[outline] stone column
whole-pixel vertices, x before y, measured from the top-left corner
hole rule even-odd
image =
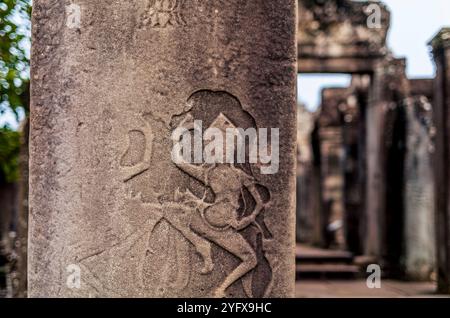
[[[397,255],[396,248],[401,245],[401,228],[393,229],[398,224],[397,219],[402,217],[402,207],[400,206],[403,202],[400,197],[395,197],[396,192],[390,190],[401,191],[402,186],[396,186],[393,182],[401,184],[402,180],[386,173],[390,171],[395,171],[395,163],[391,162],[394,153],[390,150],[397,148],[392,144],[395,140],[394,132],[398,113],[402,106],[404,99],[408,96],[409,84],[405,74],[406,61],[402,59],[395,59],[391,57],[379,62],[375,70],[372,85],[369,94],[369,103],[366,114],[367,118],[366,142],[367,148],[367,169],[365,230],[366,236],[365,253],[370,256],[374,256],[384,263],[390,263],[389,259],[392,254]],[[390,237],[396,233],[397,237]]]
[[[69,297],[105,296],[110,297],[289,297],[294,295],[296,91],[296,0],[272,0],[248,1],[243,0],[69,1],[38,0],[34,2],[33,23],[30,173],[29,296],[34,297],[50,296]],[[195,163],[171,160],[177,128],[193,129],[200,120],[204,130],[195,129],[196,137],[206,129],[253,128],[260,133],[260,147],[263,142],[262,128],[268,128],[272,162],[247,162],[243,164],[203,163],[201,137],[195,139],[201,153]],[[276,163],[276,128],[279,128],[279,169],[264,169]]]
[[[432,41],[433,52],[437,70],[435,83],[434,108],[433,112],[436,126],[436,148],[434,161],[435,177],[436,218],[437,246],[437,256],[438,288],[440,292],[446,293],[450,293],[450,212],[449,189],[450,171],[448,167],[450,159],[449,154],[450,138],[449,140],[450,128],[450,54],[450,28],[445,28],[440,31]]]
[[[319,126],[321,161],[321,179],[323,210],[323,215],[324,219],[323,230],[325,237],[326,246],[343,249],[345,248],[345,239],[343,223],[344,215],[344,203],[343,199],[344,181],[344,153],[343,134],[341,113],[343,100],[347,90],[343,88],[325,88],[322,92],[322,99],[321,112],[319,118]]]
[[[352,84],[346,97],[346,102],[342,104],[343,108],[342,114],[343,120],[343,136],[345,153],[344,158],[344,199],[345,223],[344,221],[346,240],[346,249],[356,255],[361,255],[362,251],[361,228],[363,224],[364,202],[364,154],[365,118],[364,114],[367,106],[367,92],[370,81],[370,76],[358,76],[354,75],[352,79]]]
[[[410,280],[429,280],[435,269],[435,223],[433,167],[431,161],[433,144],[432,135],[433,135],[431,103],[424,95],[415,95],[407,100],[406,111],[407,118],[406,129],[405,178],[404,187],[404,205],[405,209],[404,232],[404,259],[405,273]]]
[[[297,219],[296,225],[297,229],[297,242],[305,243],[309,243],[313,242],[314,222],[315,214],[317,211],[317,206],[321,203],[316,200],[316,192],[314,170],[313,156],[311,135],[314,128],[314,114],[306,110],[305,106],[301,104],[298,106],[297,121],[298,124],[297,129],[297,207],[296,211]]]

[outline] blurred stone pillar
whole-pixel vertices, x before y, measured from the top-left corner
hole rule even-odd
[[[344,166],[345,177],[344,188],[345,220],[345,229],[347,249],[356,255],[361,255],[363,239],[361,228],[363,223],[364,209],[364,196],[365,154],[364,150],[365,144],[365,129],[366,123],[364,115],[367,105],[367,92],[370,81],[370,76],[360,76],[354,75],[352,79],[352,84],[348,91],[348,96],[346,97],[345,108],[342,113],[344,146],[345,151]]]
[[[450,158],[450,28],[443,28],[435,37],[431,43],[433,50],[437,73],[436,72],[434,103],[434,119],[436,127],[436,150],[433,164],[435,171],[436,210],[437,238],[437,262],[438,288],[440,292],[446,293],[450,293],[450,195],[449,191],[450,187],[450,172],[449,168]]]
[[[314,128],[315,117],[313,113],[309,112],[304,105],[298,105],[298,116],[297,153],[297,241],[304,243],[312,243],[314,240],[314,220],[317,207],[320,202],[317,201],[316,188],[315,184],[318,180],[315,179],[314,172],[314,167],[312,145],[312,132]]]
[[[392,190],[401,192],[403,188],[401,179],[386,175],[393,168],[391,160],[387,160],[392,147],[393,135],[399,110],[403,107],[403,102],[408,95],[409,88],[405,72],[405,60],[389,57],[384,60],[380,60],[376,67],[369,95],[369,102],[366,115],[367,119],[366,141],[367,151],[367,178],[365,202],[366,207],[365,226],[365,254],[375,257],[384,263],[390,263],[390,258],[402,243],[402,228],[397,221],[403,217],[403,201],[400,196],[394,199]],[[394,239],[394,232],[399,237]],[[400,183],[397,187],[394,182]]]
[[[434,196],[434,180],[431,159],[433,148],[433,132],[431,102],[423,95],[409,98],[406,105],[407,121],[407,128],[405,168],[405,184],[404,193],[405,211],[404,254],[406,275],[410,280],[429,280],[435,269],[435,219]]]
[[[322,181],[322,174],[321,170],[322,164],[320,132],[320,125],[318,120],[316,120],[311,136],[313,160],[313,165],[311,190],[313,206],[313,232],[312,241],[314,246],[324,247],[326,246],[325,237],[325,233],[326,221],[324,213],[324,208],[322,194],[323,190]]]
[[[323,225],[323,230],[326,246],[341,249],[345,249],[346,245],[344,230],[344,157],[344,143],[342,113],[345,107],[348,90],[343,88],[325,88],[322,92],[322,103],[318,122],[319,128],[321,162],[321,175],[322,201],[323,207],[322,212],[324,224]]]

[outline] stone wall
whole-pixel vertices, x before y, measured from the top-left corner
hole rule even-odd
[[[437,267],[438,285],[439,291],[446,293],[450,293],[450,194],[450,172],[449,168],[450,156],[450,59],[450,28],[445,28],[440,31],[430,43],[433,49],[434,58],[436,66],[436,71],[435,90],[433,108],[434,120],[436,127],[436,149],[433,163],[435,174],[436,207],[437,241]]]

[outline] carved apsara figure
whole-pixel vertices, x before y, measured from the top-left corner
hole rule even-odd
[[[225,297],[227,288],[241,280],[245,294],[250,297],[262,297],[267,295],[271,285],[263,283],[271,280],[271,265],[266,256],[264,242],[271,239],[271,235],[264,221],[264,213],[269,206],[270,192],[253,175],[252,170],[236,164],[224,163],[206,164],[197,164],[186,162],[174,163],[181,172],[196,180],[204,189],[203,195],[198,196],[188,188],[182,191],[176,189],[172,200],[164,200],[158,203],[142,204],[143,208],[150,212],[158,211],[158,218],[149,231],[154,231],[161,222],[165,221],[180,233],[186,240],[192,244],[202,259],[201,274],[207,275],[213,272],[215,265],[212,255],[212,245],[216,245],[238,258],[240,262],[225,278],[213,292],[215,297]],[[187,112],[180,116],[181,120],[174,124],[173,129],[182,128],[191,132],[194,128],[194,115],[204,112],[201,105],[195,110],[196,104],[205,104],[212,113],[206,121],[213,126],[233,126],[230,120],[221,112],[214,109],[220,109],[225,105],[230,107],[229,113],[244,118],[247,126],[254,126],[251,116],[243,111],[239,101],[233,96],[225,92],[201,91],[192,96],[189,101],[192,112]],[[126,169],[128,173],[125,181],[130,180],[141,172],[149,169],[150,165],[144,162]],[[253,278],[257,267],[259,275],[265,275],[263,279]],[[148,150],[145,158],[150,156]],[[213,127],[222,129],[226,127]]]
[[[223,283],[217,288],[215,297],[223,297],[227,288],[256,267],[258,260],[255,252],[252,247],[239,232],[254,224],[258,215],[264,210],[266,203],[257,188],[258,183],[256,179],[232,164],[199,165],[188,163],[176,164],[180,169],[202,183],[205,187],[209,187],[213,193],[215,198],[213,202],[209,203],[205,202],[204,198],[197,198],[188,190],[185,194],[178,193],[177,198],[184,202],[196,203],[196,213],[192,214],[187,231],[196,232],[185,235],[191,242],[202,256],[204,261],[203,273],[209,273],[214,266],[211,256],[211,241],[237,257],[242,261],[240,265],[230,273]],[[239,217],[240,202],[244,188],[250,193],[256,203],[250,215],[243,217]],[[185,128],[192,129],[193,122],[184,122]],[[179,229],[185,226],[179,224],[175,227]]]

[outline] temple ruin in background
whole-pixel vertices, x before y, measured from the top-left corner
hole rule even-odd
[[[317,150],[312,161],[318,163],[318,167],[305,174],[316,176],[316,180],[309,180],[311,190],[319,184],[320,196],[313,198],[316,215],[302,211],[300,201],[298,214],[302,221],[315,231],[315,235],[300,235],[300,241],[323,247],[331,247],[352,252],[356,255],[365,255],[368,260],[381,264],[385,274],[391,277],[405,277],[417,279],[430,279],[435,267],[434,180],[431,170],[435,129],[431,120],[433,109],[433,79],[407,79],[405,59],[395,58],[385,42],[390,25],[390,11],[379,1],[356,2],[347,0],[321,1],[317,0],[300,0],[299,4],[298,73],[344,73],[352,75],[352,82],[349,88],[327,88],[323,90],[320,111],[315,116],[315,128],[312,135],[312,148]],[[379,25],[370,25],[371,17],[378,13]],[[315,215],[308,221],[304,219],[304,215]],[[449,87],[441,85],[441,91]]]

